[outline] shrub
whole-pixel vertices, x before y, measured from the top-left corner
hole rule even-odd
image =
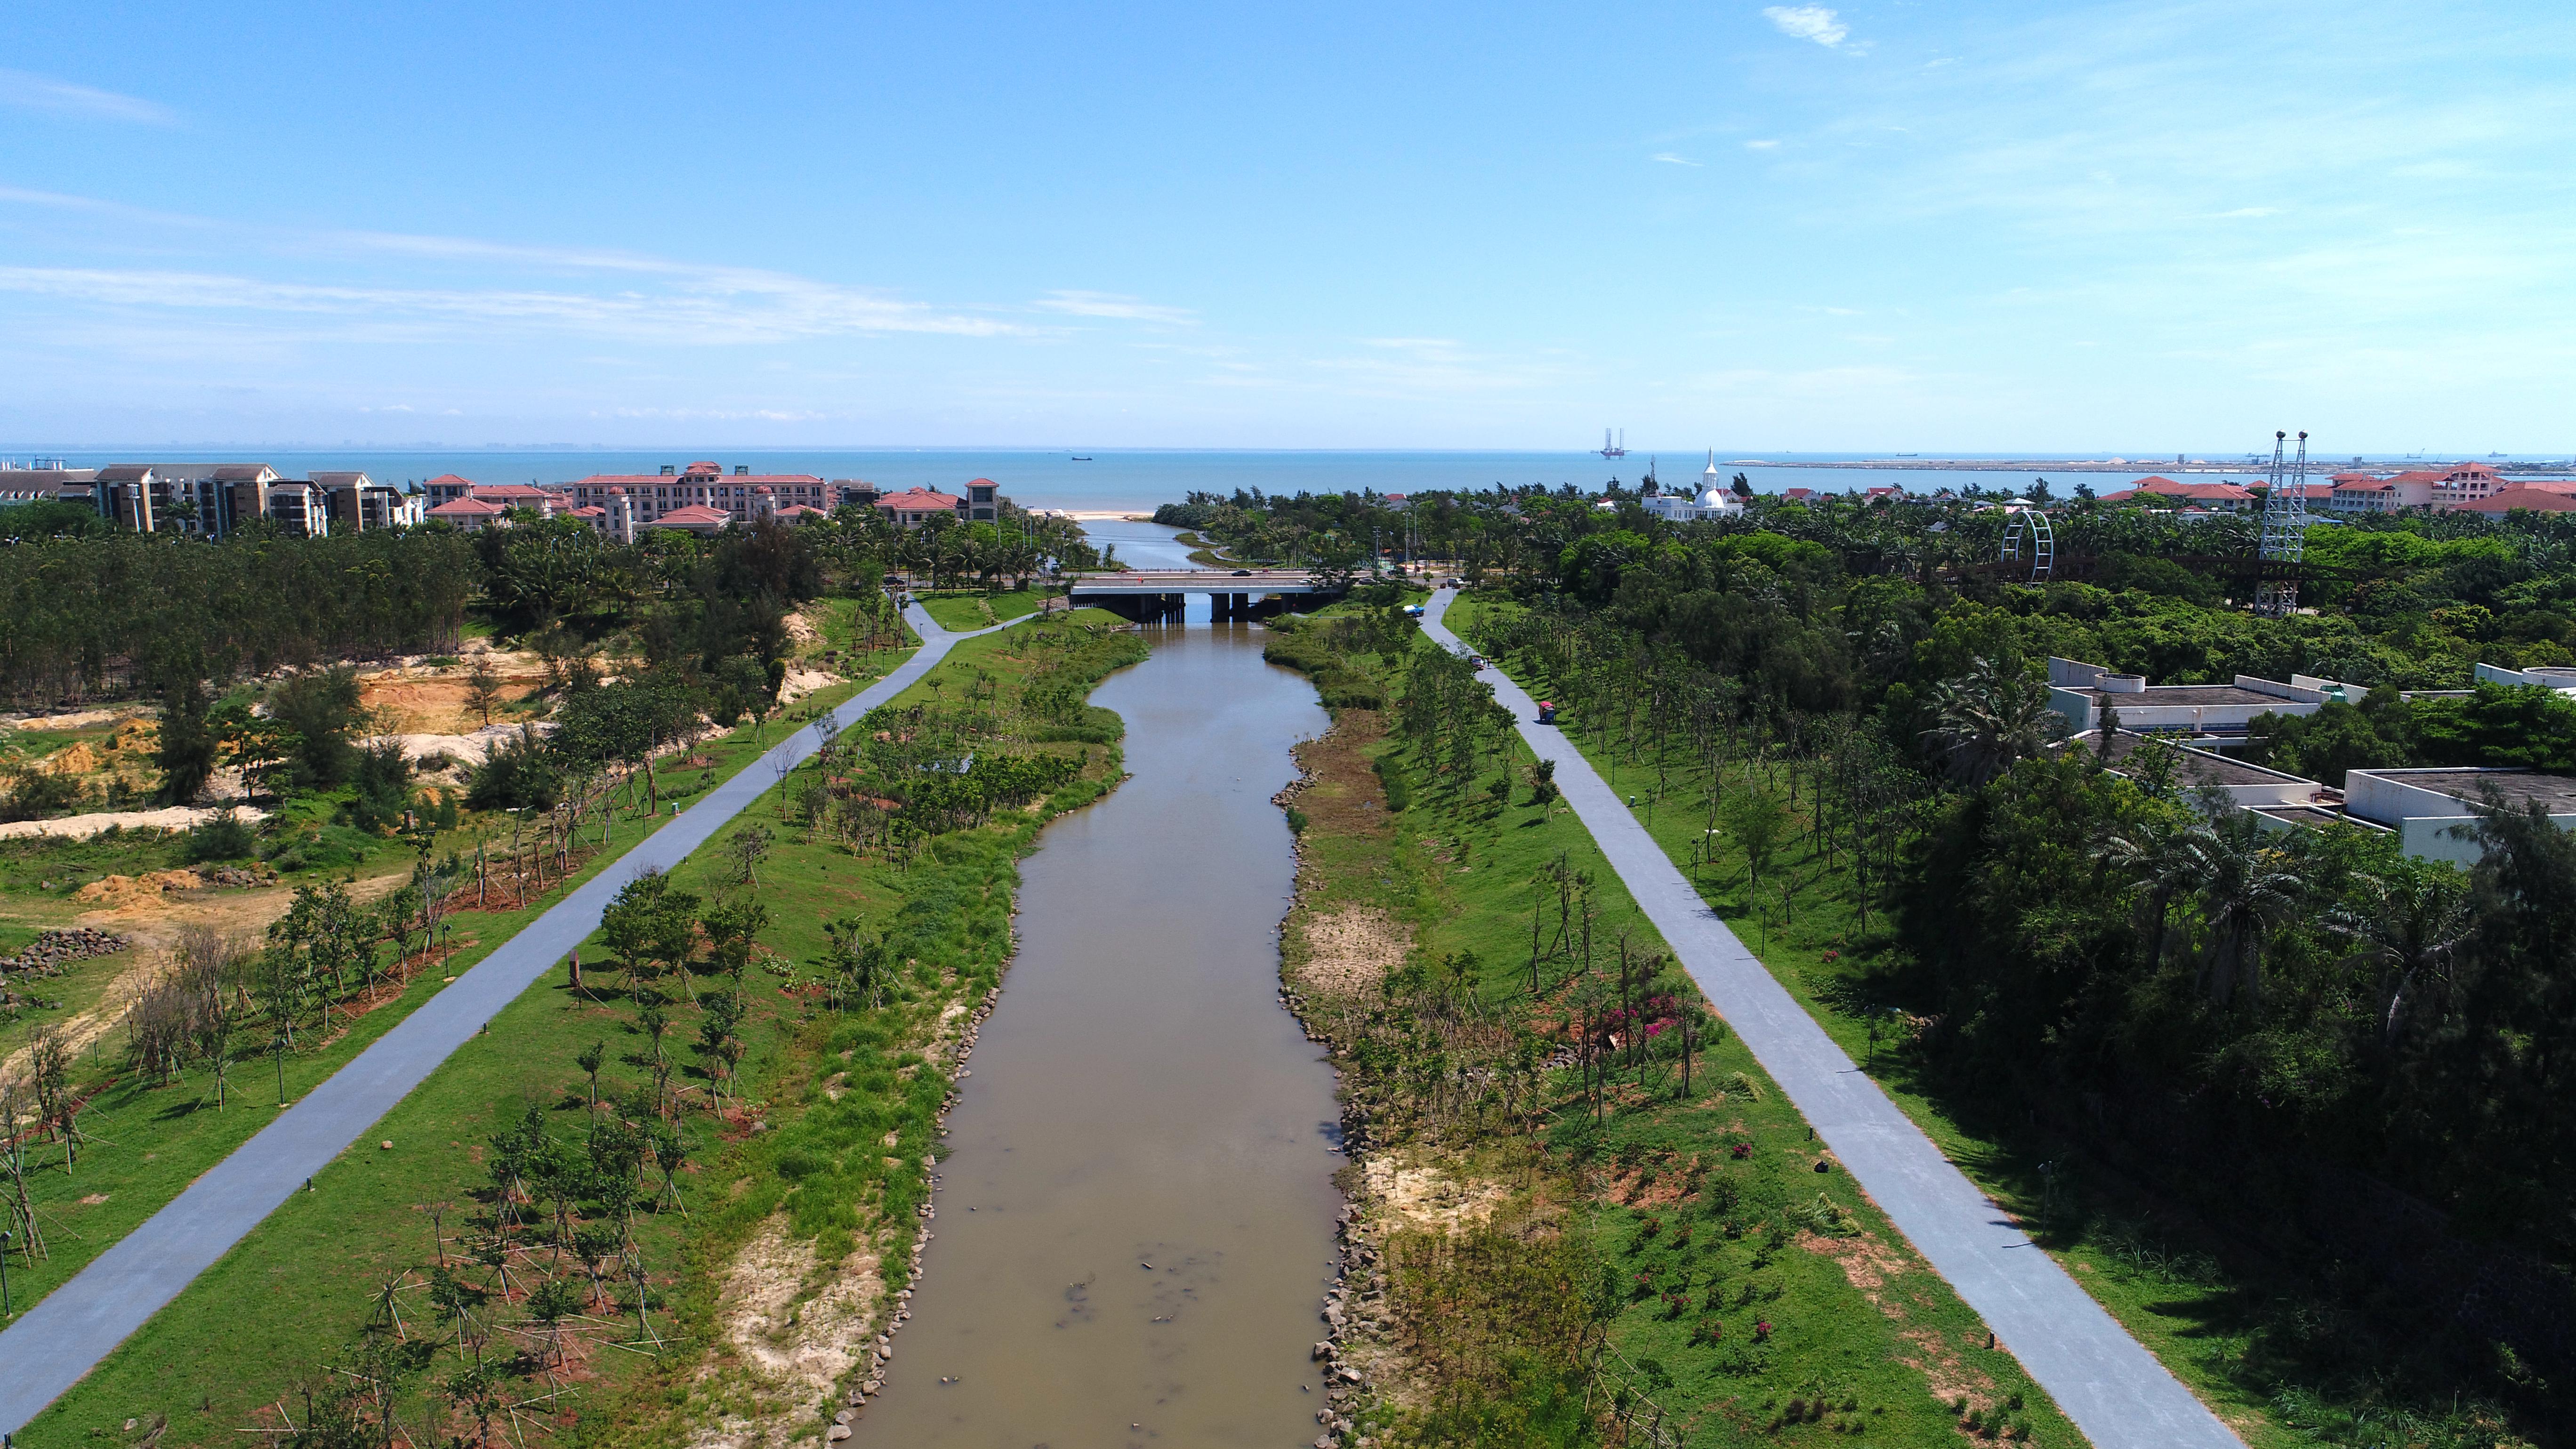
[[[255,854],[257,846],[256,838],[249,825],[233,814],[228,813],[210,818],[189,832],[185,847],[185,857],[191,864],[247,858]]]

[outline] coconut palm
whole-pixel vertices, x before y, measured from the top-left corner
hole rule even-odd
[[[2356,942],[2357,954],[2380,963],[2393,977],[2382,1018],[2383,1041],[2394,1042],[2408,1004],[2419,987],[2445,988],[2449,984],[2450,960],[2467,938],[2472,917],[2464,877],[2440,863],[2401,860],[2393,874],[2360,876],[2355,883],[2358,900],[2339,903],[2324,916],[2325,927]]]
[[[2259,1000],[2261,992],[2261,944],[2263,936],[2305,897],[2307,885],[2294,853],[2260,831],[2249,816],[2241,816],[2191,833],[2190,848],[2199,856],[2202,875],[2198,898],[2212,938],[2201,982],[2213,1001],[2224,1008],[2241,989],[2249,999]]]
[[[1953,775],[1967,783],[1980,786],[2008,770],[2016,761],[2034,755],[2065,730],[2063,720],[2050,709],[2045,686],[2015,671],[2001,668],[1986,658],[1977,658],[1967,676],[1939,684],[1932,699],[1938,724],[1924,732],[1938,747]]]

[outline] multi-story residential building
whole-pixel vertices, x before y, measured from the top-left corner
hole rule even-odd
[[[2518,510],[2537,512],[2576,512],[2576,484],[2554,480],[2515,481],[2489,492],[2483,497],[2451,505],[2451,511],[2471,511],[2497,516]]]
[[[139,532],[177,531],[204,537],[225,537],[246,522],[267,516],[268,490],[281,476],[265,463],[227,464],[117,464],[99,469],[90,483],[91,501],[103,516]]]
[[[991,479],[978,477],[966,484],[966,516],[969,521],[997,521],[999,508],[998,486]]]
[[[2342,473],[2333,476],[2328,507],[2337,512],[2354,513],[2392,513],[2410,509],[2431,507],[2435,500],[2435,486],[2429,473],[2409,473],[2386,477],[2365,473]]]
[[[961,520],[967,520],[969,504],[963,498],[917,487],[907,491],[878,498],[873,506],[890,517],[896,526],[907,530],[918,528],[934,517],[946,516]]]
[[[2101,495],[2100,501],[2107,504],[2138,502],[2160,507],[2197,508],[2209,512],[2240,513],[2248,510],[2255,504],[2252,490],[2240,485],[2221,481],[2184,483],[2157,475],[2135,480],[2129,488]]]
[[[464,532],[476,532],[488,528],[507,527],[509,508],[499,503],[469,496],[457,498],[427,510],[426,518],[432,522],[444,522]]]
[[[757,491],[766,487],[776,507],[793,503],[826,510],[840,502],[840,487],[811,474],[752,474],[747,465],[736,465],[729,475],[717,462],[701,461],[680,468],[666,464],[657,475],[591,475],[568,485],[570,507],[606,507],[612,490],[620,490],[634,510],[638,527],[654,522],[675,509],[700,505],[722,510],[736,523],[750,523],[757,515]]]
[[[310,481],[328,496],[330,526],[336,531],[364,531],[416,524],[425,521],[426,507],[423,494],[408,492],[394,485],[377,483],[363,471],[317,471],[310,474]]]

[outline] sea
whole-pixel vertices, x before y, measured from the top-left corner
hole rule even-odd
[[[565,482],[594,474],[649,474],[703,460],[762,473],[798,473],[868,482],[893,491],[918,486],[952,492],[971,478],[991,478],[1020,506],[1086,512],[1146,512],[1196,491],[1230,495],[1241,489],[1279,495],[1371,490],[1384,494],[1542,484],[1596,490],[1611,479],[1634,488],[1651,468],[1667,488],[1696,484],[1707,459],[1701,449],[1664,456],[1639,448],[1618,459],[1587,452],[1251,450],[1000,450],[976,449],[847,450],[751,449],[639,450],[367,447],[270,449],[232,446],[216,448],[26,450],[82,468],[123,462],[265,461],[286,477],[305,477],[315,470],[360,470],[383,483],[417,482],[450,473],[484,484]],[[1918,493],[1973,483],[2020,493],[2045,476],[2062,496],[2079,480],[2107,493],[2153,473],[2186,474],[2194,481],[2257,482],[2263,470],[2241,458],[2136,458],[2121,470],[2050,474],[2048,466],[2069,458],[1994,459],[1991,469],[1933,468],[1943,459],[1719,450],[1716,462],[1723,479],[1742,472],[1757,492],[1776,493],[1795,487],[1838,493],[1896,483]],[[2430,459],[2371,459],[2377,470],[2430,466]],[[2311,477],[2354,466],[2347,459],[2312,460]],[[1871,461],[1866,470],[1814,464]],[[2074,461],[2108,464],[2109,454]]]

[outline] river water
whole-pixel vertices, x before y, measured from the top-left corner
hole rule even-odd
[[[1151,659],[1105,682],[1093,700],[1125,717],[1128,781],[1099,804],[1052,824],[1022,870],[1018,954],[960,1087],[924,1271],[883,1392],[855,1425],[857,1449],[1106,1449],[1154,1444],[1284,1449],[1313,1439],[1321,1397],[1308,1356],[1332,1270],[1337,1121],[1330,1070],[1277,999],[1277,926],[1294,886],[1290,833],[1270,797],[1295,775],[1288,747],[1329,724],[1304,678],[1262,662],[1258,627],[1230,624],[1161,629]]]

